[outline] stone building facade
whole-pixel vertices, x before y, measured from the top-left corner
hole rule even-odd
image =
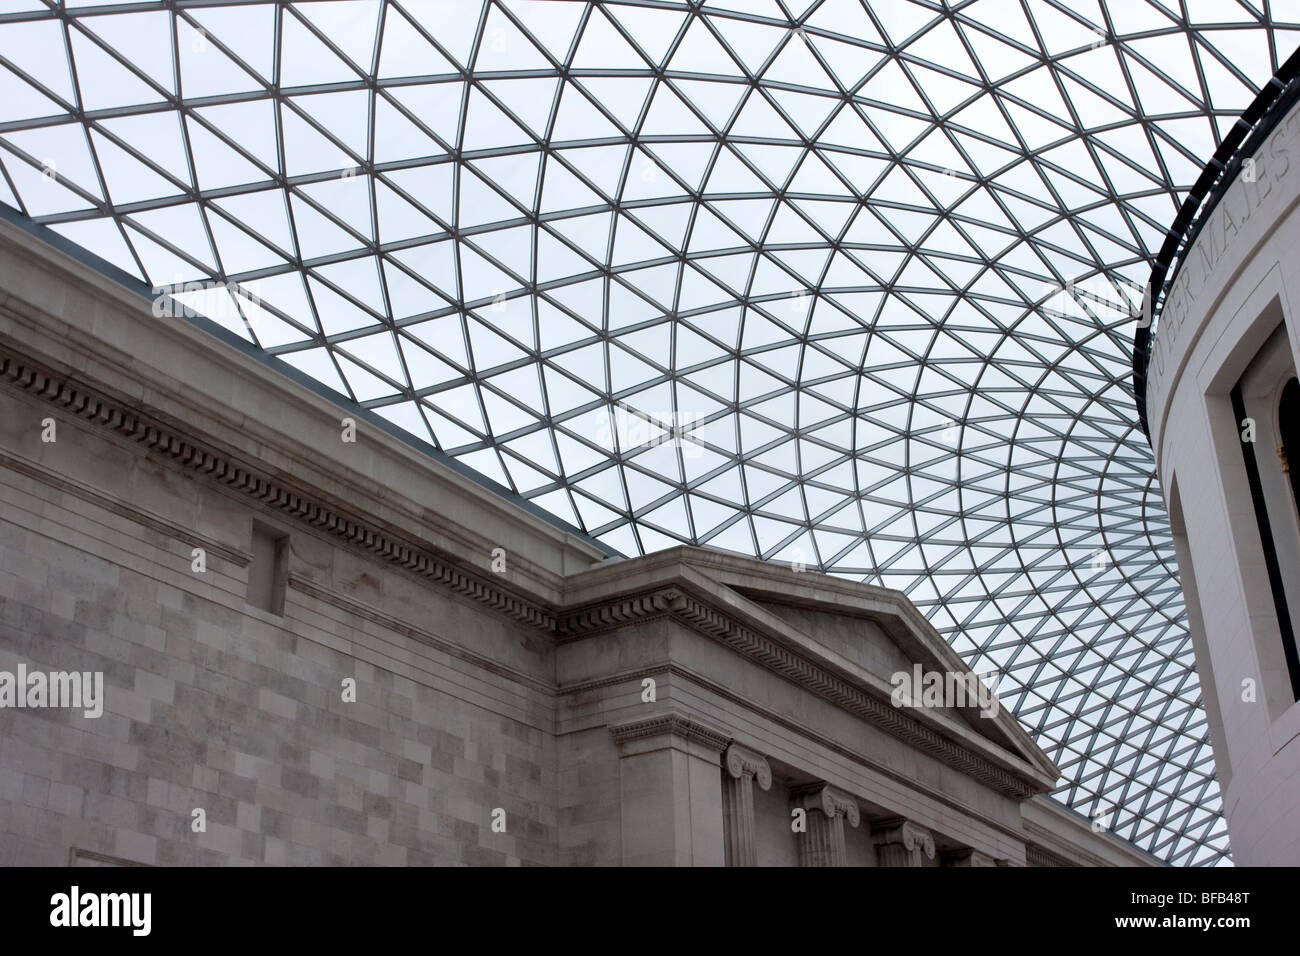
[[[0,707],[0,864],[758,865],[823,866],[1153,865],[1155,861],[1047,799],[1058,771],[1007,711],[983,717],[975,705],[896,707],[892,675],[914,671],[966,675],[964,663],[901,593],[690,547],[624,561],[399,438],[367,412],[341,404],[184,319],[154,317],[149,298],[16,227],[0,223],[0,671],[103,673],[102,717],[65,707]]]

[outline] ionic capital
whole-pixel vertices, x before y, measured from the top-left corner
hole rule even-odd
[[[771,788],[772,778],[770,766],[765,758],[758,753],[733,742],[727,749],[724,758],[726,769],[730,776],[737,779],[748,776],[754,779],[762,790],[767,791]]]
[[[890,818],[873,824],[872,841],[879,847],[900,847],[911,855],[922,855],[927,859],[935,859],[935,845],[931,832],[903,818]]]
[[[795,805],[808,811],[818,810],[829,818],[844,817],[853,828],[859,827],[860,813],[856,800],[850,795],[827,784],[820,783],[815,785],[796,789],[792,794]]]

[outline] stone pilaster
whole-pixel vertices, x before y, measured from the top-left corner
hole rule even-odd
[[[844,829],[845,819],[855,828],[859,825],[860,815],[857,803],[851,796],[826,784],[818,784],[811,787],[800,788],[792,793],[794,806],[805,810],[805,831],[799,835],[800,865],[807,867],[844,866],[848,862]]]
[[[762,756],[733,742],[724,755],[724,767],[722,796],[723,804],[726,862],[727,866],[756,866],[756,849],[754,827],[753,785],[755,780],[764,791],[770,789],[772,781],[770,766]]]
[[[619,748],[622,862],[628,866],[721,866],[724,862],[724,836],[722,794],[718,771],[720,756],[729,742],[725,735],[685,714],[667,712],[609,728]]]
[[[924,859],[935,859],[935,846],[931,832],[902,818],[893,818],[873,824],[873,841],[876,845],[879,865],[883,867],[921,867]]]

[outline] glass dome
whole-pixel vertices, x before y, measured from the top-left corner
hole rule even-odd
[[[978,672],[1000,674],[999,694],[1064,772],[1057,799],[1172,864],[1225,862],[1228,842],[1166,516],[1131,391],[1132,313],[1176,206],[1239,113],[1300,41],[1300,3],[1275,0],[1054,0],[570,3],[523,0],[357,0],[298,3],[70,3],[0,0],[0,201],[70,240],[628,556],[688,541],[903,589]]]

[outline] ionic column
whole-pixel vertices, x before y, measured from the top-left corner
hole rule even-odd
[[[754,780],[765,791],[770,789],[772,781],[770,766],[764,757],[733,742],[725,753],[722,797],[723,803],[725,843],[725,862],[727,866],[756,866],[756,854],[753,791]]]
[[[873,841],[877,848],[879,866],[885,867],[921,867],[924,859],[935,859],[935,847],[932,835],[929,831],[902,818],[892,818],[873,824]]]
[[[859,825],[860,815],[857,803],[851,796],[826,784],[818,784],[811,787],[797,789],[792,794],[794,806],[805,811],[805,829],[799,840],[801,867],[828,867],[845,866],[847,862],[844,823],[846,819],[855,828]]]

